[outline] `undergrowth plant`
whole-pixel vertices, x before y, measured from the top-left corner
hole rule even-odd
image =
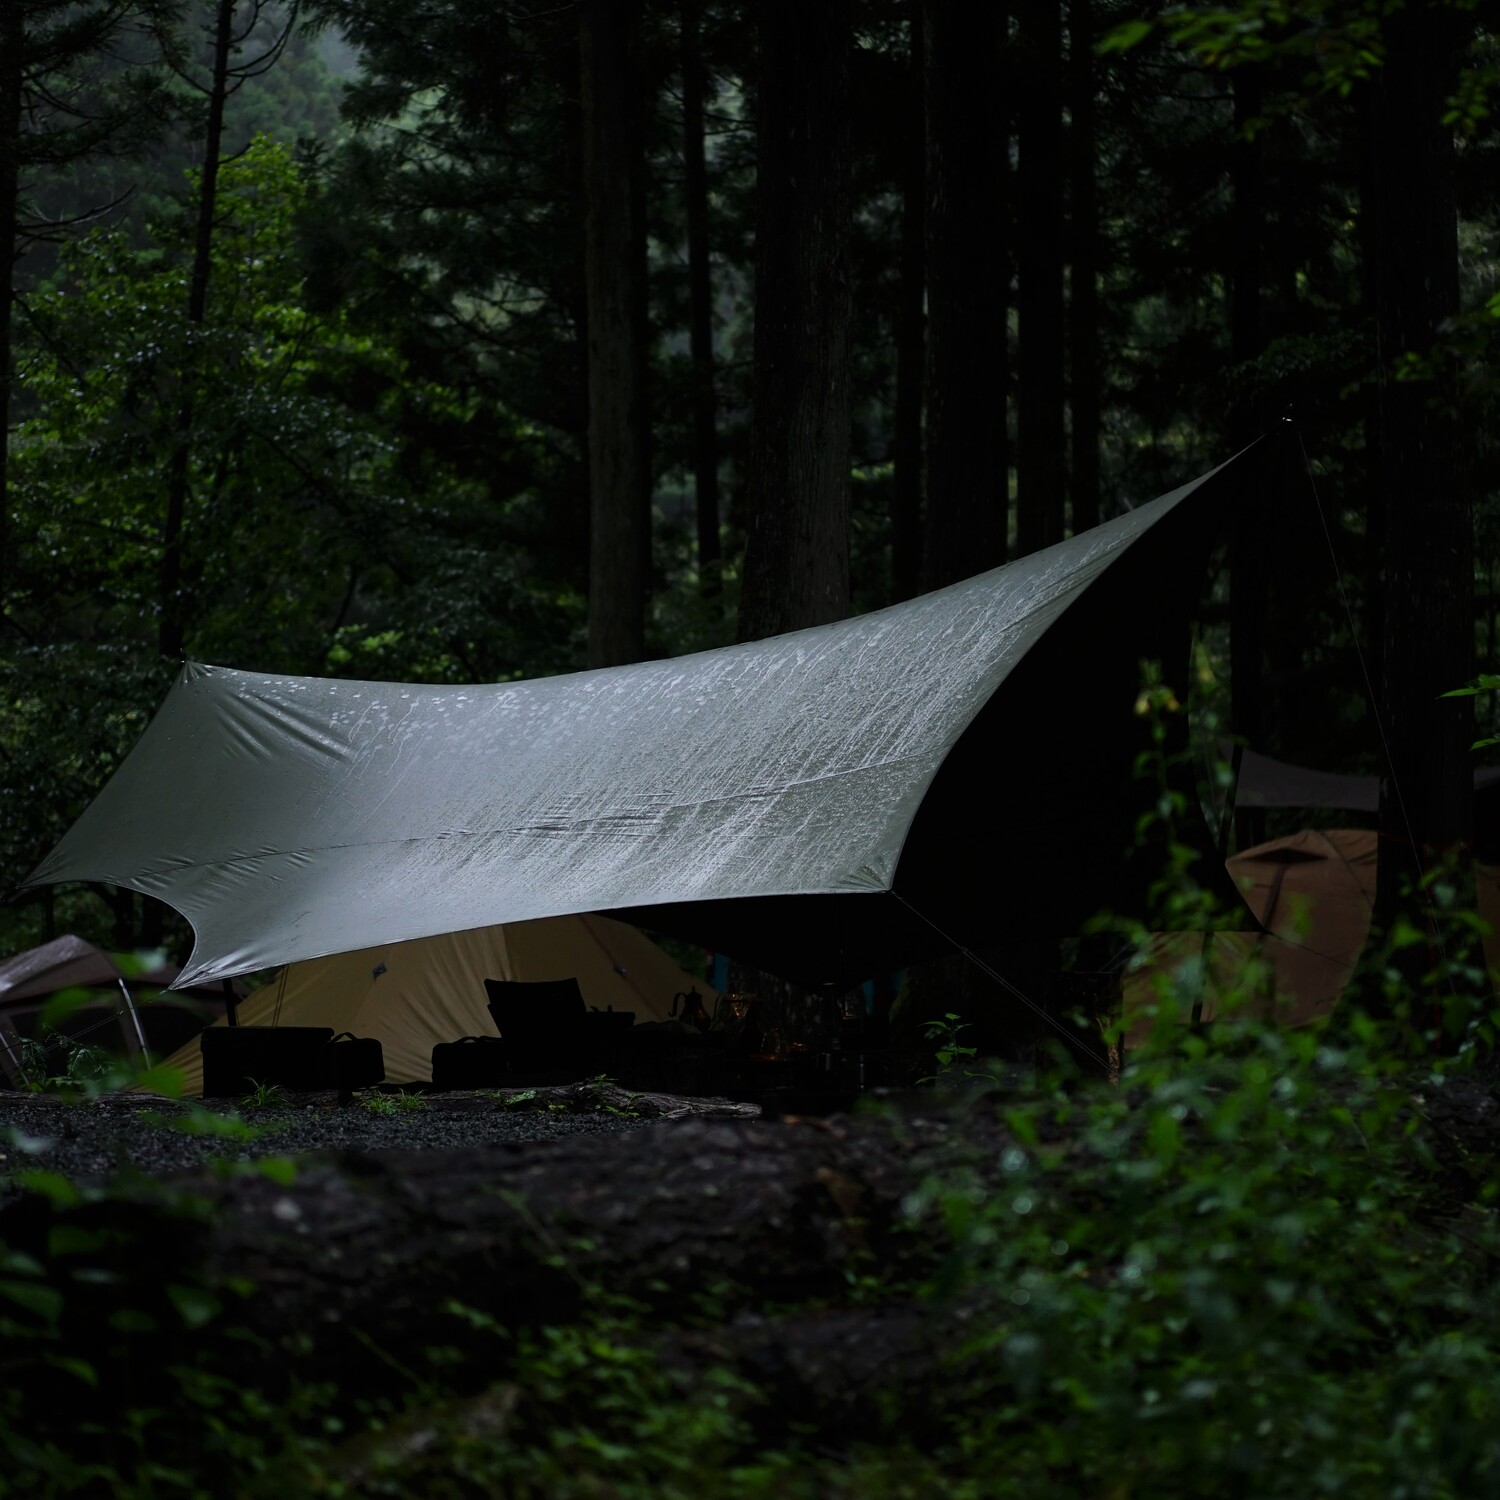
[[[423,1112],[429,1109],[428,1101],[420,1094],[408,1093],[405,1089],[392,1093],[383,1093],[368,1095],[359,1102],[366,1112],[383,1116],[396,1116],[404,1113]]]
[[[967,1080],[986,1080],[990,1075],[971,1066],[979,1053],[977,1047],[960,1042],[961,1034],[972,1029],[956,1012],[948,1012],[941,1018],[926,1022],[923,1027],[924,1036],[931,1046],[939,1072],[918,1082],[953,1087]]]
[[[252,1078],[247,1081],[252,1085],[250,1089],[243,1097],[243,1108],[254,1110],[265,1110],[285,1107],[288,1102],[288,1095],[284,1087],[276,1083],[260,1081]]]

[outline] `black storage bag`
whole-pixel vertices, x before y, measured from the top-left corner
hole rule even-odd
[[[385,1075],[382,1044],[378,1038],[358,1037],[349,1032],[338,1034],[328,1045],[330,1086],[342,1093],[371,1087],[384,1081]]]
[[[432,1082],[435,1089],[460,1089],[502,1087],[506,1082],[506,1046],[498,1037],[470,1036],[451,1042],[435,1044],[432,1050]]]
[[[257,1085],[275,1085],[289,1090],[314,1091],[330,1089],[328,1046],[334,1034],[332,1027],[211,1026],[200,1033],[204,1097],[238,1096],[252,1092]]]

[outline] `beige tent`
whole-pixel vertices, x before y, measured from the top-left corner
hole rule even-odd
[[[1140,1042],[1149,1026],[1148,1008],[1155,1004],[1157,982],[1170,973],[1188,976],[1195,962],[1203,965],[1203,1021],[1214,1018],[1214,993],[1239,986],[1249,960],[1259,959],[1258,1009],[1285,1026],[1305,1025],[1327,1015],[1350,980],[1369,934],[1376,882],[1376,833],[1360,829],[1307,830],[1248,849],[1225,862],[1250,908],[1267,930],[1263,933],[1153,933],[1147,952],[1127,973],[1123,990],[1128,1042]],[[1484,945],[1489,969],[1500,973],[1500,867],[1481,866],[1478,873],[1479,914],[1492,930]]]
[[[675,994],[697,987],[711,1007],[715,996],[633,926],[595,915],[573,915],[452,933],[294,963],[237,1008],[240,1024],[326,1026],[382,1041],[387,1082],[402,1084],[430,1079],[432,1046],[470,1035],[497,1034],[486,1008],[485,979],[546,980],[577,977],[585,1002],[592,1008],[634,1012],[637,1023],[667,1019]],[[197,1038],[166,1061],[183,1072],[188,1095],[202,1092],[202,1060]]]

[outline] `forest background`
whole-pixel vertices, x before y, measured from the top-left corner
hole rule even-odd
[[[1383,772],[1382,825],[1395,841],[1445,851],[1472,843],[1471,744],[1490,697],[1439,699],[1493,659],[1500,555],[1493,362],[1500,306],[1493,10],[1469,3],[1243,3],[1211,11],[1086,1],[979,6],[896,0],[497,5],[471,0],[13,1],[0,31],[0,232],[13,272],[0,326],[5,438],[0,536],[0,865],[13,885],[77,816],[135,740],[185,657],[262,671],[424,681],[501,681],[708,647],[879,607],[1076,533],[1206,470],[1264,432],[1281,440],[1213,577],[1192,660],[1198,698],[1257,749],[1322,769]],[[12,951],[70,929],[123,949],[182,938],[168,913],[126,891],[52,892],[0,911],[0,947]]]
[[[110,776],[186,657],[263,671],[434,681],[500,681],[706,647],[875,608],[1082,531],[1272,435],[1208,585],[1188,685],[1200,715],[1293,762],[1382,775],[1382,872],[1473,845],[1472,742],[1496,733],[1494,693],[1444,698],[1494,662],[1497,576],[1495,10],[1466,0],[1250,0],[1205,10],[1094,1],[820,0],[575,0],[12,0],[0,6],[0,227],[12,288],[0,305],[0,874],[17,882]],[[565,1147],[212,1164],[171,1184],[124,1172],[108,1187],[33,1170],[0,1222],[0,1493],[914,1497],[1064,1495],[1452,1497],[1495,1493],[1500,1472],[1495,1093],[1468,1065],[1495,1027],[1475,1006],[1463,1048],[1390,1048],[1357,1006],[1340,1031],[1164,1027],[1113,1089],[974,1087],[961,1030],[913,1113],[688,1127]],[[70,930],[123,949],[186,938],[161,907],[104,887],[0,906],[0,952]],[[49,1133],[108,1135],[114,1109],[13,1094],[53,1119],[5,1134],[16,1161],[39,1158]],[[237,1143],[257,1130],[187,1106],[148,1125]]]

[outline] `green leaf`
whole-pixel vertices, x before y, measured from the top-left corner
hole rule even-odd
[[[38,1031],[43,1034],[56,1031],[65,1020],[76,1011],[97,1000],[97,996],[87,988],[75,987],[60,991],[49,1000],[38,1018]]]
[[[158,1326],[157,1320],[151,1315],[139,1309],[131,1308],[123,1308],[112,1313],[108,1320],[110,1326],[118,1331],[125,1333],[154,1333]]]
[[[42,1195],[58,1207],[75,1207],[83,1200],[79,1190],[67,1177],[55,1172],[43,1170],[29,1170],[18,1175],[18,1184],[24,1189]]]
[[[1127,51],[1137,46],[1147,38],[1154,28],[1153,22],[1141,19],[1134,19],[1115,27],[1104,37],[1095,49],[1098,56]]]
[[[205,1288],[183,1284],[169,1284],[166,1290],[169,1299],[187,1327],[191,1329],[202,1328],[220,1313],[221,1307],[219,1300]]]
[[[72,1224],[57,1224],[50,1229],[48,1237],[48,1254],[54,1257],[91,1253],[101,1248],[107,1241],[107,1236],[99,1232],[86,1230]]]
[[[55,1323],[64,1308],[64,1295],[56,1288],[37,1282],[0,1279],[0,1296],[21,1307],[50,1323]]]
[[[292,1159],[284,1157],[266,1157],[257,1161],[255,1165],[256,1171],[280,1186],[290,1186],[295,1183],[298,1173],[297,1163]]]
[[[1500,690],[1500,675],[1487,673],[1478,675],[1466,686],[1446,691],[1438,696],[1445,697],[1475,696],[1482,692]]]
[[[138,1088],[174,1099],[182,1097],[185,1085],[185,1075],[181,1069],[161,1064],[145,1070],[134,1078],[133,1083]]]
[[[98,1388],[99,1380],[97,1372],[92,1365],[80,1358],[69,1356],[48,1354],[45,1358],[45,1363],[73,1375],[83,1383],[94,1388]]]

